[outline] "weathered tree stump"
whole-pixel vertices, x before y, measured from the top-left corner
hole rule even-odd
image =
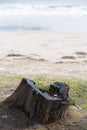
[[[48,93],[46,92],[41,91],[35,84],[34,81],[33,81],[29,79],[23,79],[19,86],[18,87],[12,95],[5,100],[5,103],[7,103],[9,107],[15,107],[19,108],[25,112],[29,114],[27,115],[31,118],[35,118],[39,120],[37,121],[43,122],[41,123],[54,122],[56,120],[64,118],[66,114],[67,109],[69,105],[69,100],[68,102],[69,95],[68,97],[69,86],[63,83],[61,83],[57,82],[51,85]]]

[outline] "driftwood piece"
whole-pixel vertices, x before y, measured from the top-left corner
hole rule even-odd
[[[66,90],[65,93],[68,96],[63,95],[62,91],[60,91],[60,88],[57,83],[59,82],[57,82],[55,87],[55,83],[51,85],[50,84],[50,89],[48,93],[46,92],[41,91],[35,84],[34,81],[33,81],[29,79],[23,79],[18,87],[11,96],[6,99],[5,102],[6,103],[7,103],[9,107],[15,107],[19,108],[25,112],[29,114],[27,115],[31,118],[35,118],[39,121],[43,123],[51,122],[55,122],[53,121],[64,118],[66,114],[67,109],[69,105],[69,101],[68,100],[69,96],[68,95],[69,87],[64,87],[66,88],[62,90]],[[67,86],[66,83],[65,86]],[[62,96],[59,95],[62,94]],[[60,94],[58,93],[61,92]],[[57,87],[58,85],[58,89]],[[61,84],[62,86],[62,83]]]

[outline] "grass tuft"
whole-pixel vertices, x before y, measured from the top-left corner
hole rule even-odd
[[[87,82],[77,78],[65,78],[55,77],[51,77],[48,75],[42,75],[37,77],[36,76],[33,80],[37,83],[36,84],[39,88],[44,90],[49,91],[50,84],[52,84],[54,82],[64,82],[70,86],[70,90],[69,93],[71,100],[72,105],[79,106],[83,108],[83,109],[87,109]],[[14,86],[15,87],[17,87],[21,81],[23,77],[23,75],[18,75],[4,76],[0,75],[0,90],[4,90],[2,89],[10,87],[9,88],[9,89]]]
[[[22,75],[18,75],[6,76],[0,75],[0,90],[5,88],[14,86],[18,85],[18,84],[23,77]]]
[[[55,77],[50,79],[49,76],[45,75],[44,75],[37,77],[33,80],[35,81],[37,86],[41,89],[47,90],[48,92],[50,84],[54,83],[52,82],[58,82],[56,81],[60,82],[64,82],[70,86],[70,90],[69,93],[71,100],[71,104],[77,106],[79,106],[85,109],[86,107],[87,109],[87,82],[77,78],[65,78]]]

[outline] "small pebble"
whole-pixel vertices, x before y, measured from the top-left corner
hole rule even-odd
[[[8,117],[8,115],[2,115],[1,118],[3,119],[7,119]]]

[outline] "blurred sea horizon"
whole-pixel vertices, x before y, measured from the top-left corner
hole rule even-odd
[[[26,30],[45,30],[57,32],[87,32],[87,1],[85,0],[47,0],[41,1],[43,0],[0,0],[0,30],[15,30],[19,29]]]

